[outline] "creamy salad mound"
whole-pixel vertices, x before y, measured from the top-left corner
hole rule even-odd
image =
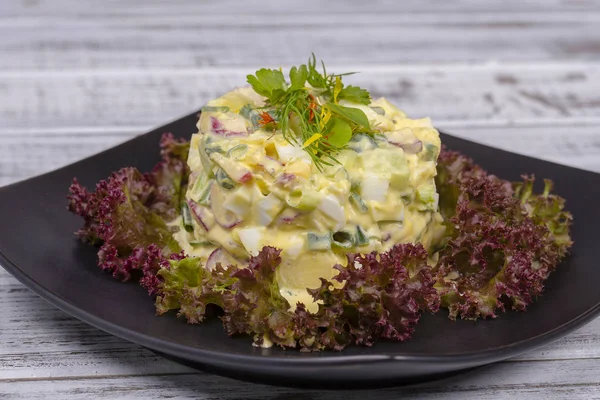
[[[434,247],[441,232],[442,219],[438,211],[438,194],[435,186],[436,162],[440,149],[439,134],[428,119],[411,119],[384,98],[373,101],[368,106],[342,101],[341,106],[360,109],[367,117],[373,133],[355,133],[348,143],[336,156],[338,162],[319,169],[303,146],[286,140],[280,129],[270,128],[264,119],[272,116],[265,109],[265,99],[249,87],[237,89],[209,102],[203,110],[198,123],[198,133],[192,136],[188,162],[190,172],[189,186],[185,197],[188,210],[175,223],[181,228],[174,236],[187,254],[201,258],[207,268],[213,268],[219,262],[226,264],[245,264],[249,257],[268,245],[281,249],[282,262],[276,273],[281,293],[293,307],[299,301],[310,306],[312,300],[305,288],[319,286],[319,278],[331,279],[337,273],[332,267],[336,264],[346,264],[346,253],[384,251],[399,243],[421,243],[427,249]]]

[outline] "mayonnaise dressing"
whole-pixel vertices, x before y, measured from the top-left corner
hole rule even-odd
[[[433,249],[440,239],[442,218],[438,212],[438,197],[435,186],[436,162],[441,146],[439,135],[429,119],[411,119],[383,98],[374,101],[368,106],[345,102],[341,104],[363,110],[376,134],[355,134],[352,140],[336,157],[340,163],[319,171],[305,150],[286,141],[280,131],[265,131],[257,122],[257,114],[265,104],[264,99],[249,88],[240,88],[208,103],[198,122],[198,133],[192,136],[188,162],[191,172],[186,198],[193,216],[193,232],[184,231],[180,217],[171,224],[181,228],[173,235],[188,255],[199,257],[206,262],[217,253],[222,258],[243,264],[252,255],[256,255],[263,246],[273,246],[282,250],[282,262],[275,273],[281,292],[293,309],[300,301],[311,311],[316,311],[317,305],[305,289],[320,287],[320,278],[331,279],[336,273],[332,266],[347,263],[346,253],[384,251],[399,243],[422,243],[426,249]]]

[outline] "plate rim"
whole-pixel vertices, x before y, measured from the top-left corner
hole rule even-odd
[[[254,370],[259,374],[258,367],[265,369],[276,368],[290,370],[300,368],[304,371],[314,367],[363,365],[372,363],[403,362],[427,364],[438,363],[453,365],[460,365],[462,369],[492,363],[536,349],[562,337],[589,322],[600,314],[600,301],[568,321],[538,335],[519,341],[485,350],[465,352],[454,354],[416,354],[388,353],[349,355],[338,354],[334,356],[322,354],[318,357],[282,357],[274,355],[267,356],[258,354],[246,355],[217,350],[195,348],[159,338],[124,327],[92,314],[50,290],[27,274],[0,249],[0,265],[25,286],[46,301],[72,316],[96,328],[133,343],[176,357],[210,366],[220,367],[233,372]],[[199,113],[195,112],[171,121],[164,125],[132,138],[108,149],[43,174],[1,187],[0,192],[18,185],[26,184],[30,181],[71,168],[79,163],[102,155],[130,142],[139,140],[153,133],[168,131],[167,127],[183,119],[195,116]],[[440,133],[455,140],[538,161],[589,174],[600,176],[598,173],[504,150],[455,136],[440,130]],[[316,380],[303,376],[304,380]],[[229,339],[224,332],[223,340]]]
[[[160,352],[187,359],[194,355],[193,360],[208,365],[222,365],[222,363],[211,363],[220,358],[226,365],[239,364],[245,362],[259,363],[268,367],[303,367],[347,365],[350,361],[360,364],[393,361],[411,362],[465,364],[469,366],[483,365],[511,357],[547,344],[571,332],[600,315],[600,301],[573,319],[542,334],[517,342],[487,350],[457,354],[397,355],[390,354],[362,355],[342,355],[299,358],[233,354],[221,351],[214,351],[186,346],[134,331],[90,314],[76,305],[50,291],[22,270],[0,248],[0,265],[25,286],[46,301],[72,316],[94,327],[123,339]],[[197,356],[209,357],[201,360]],[[225,333],[222,339],[227,340]]]

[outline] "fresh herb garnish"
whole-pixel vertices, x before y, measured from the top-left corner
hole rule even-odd
[[[300,146],[306,150],[319,170],[326,166],[336,162],[335,154],[351,140],[353,134],[359,132],[370,132],[369,120],[363,111],[356,108],[339,105],[340,99],[364,105],[370,104],[371,98],[369,92],[361,88],[353,86],[343,86],[342,77],[349,74],[328,74],[323,62],[321,73],[316,69],[316,59],[314,54],[306,65],[291,68],[289,73],[290,83],[287,83],[281,70],[267,69],[259,69],[254,75],[247,75],[247,81],[257,93],[267,98],[267,105],[263,111],[259,122],[262,127],[270,126],[281,130],[284,138],[291,144]],[[274,116],[268,112],[273,112]]]

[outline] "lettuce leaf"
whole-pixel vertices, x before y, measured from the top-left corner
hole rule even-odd
[[[74,179],[68,197],[68,209],[84,218],[84,225],[77,233],[83,241],[100,245],[98,265],[122,280],[140,278],[140,284],[156,297],[157,315],[174,309],[191,324],[204,321],[211,305],[223,309],[222,323],[228,335],[244,334],[253,335],[256,346],[271,343],[284,347],[298,347],[303,351],[340,350],[351,344],[370,346],[380,339],[403,341],[409,338],[423,312],[436,312],[441,305],[448,309],[450,318],[496,317],[498,312],[507,309],[524,310],[543,290],[545,280],[571,247],[569,231],[572,215],[564,210],[564,199],[551,194],[552,182],[546,180],[543,194],[533,194],[534,177],[524,176],[522,182],[512,183],[488,174],[467,157],[443,148],[439,158],[436,183],[440,196],[440,211],[445,220],[445,239],[438,246],[438,263],[433,267],[428,266],[427,254],[421,245],[398,244],[386,253],[348,254],[348,266],[334,265],[338,273],[332,280],[321,279],[321,286],[306,290],[319,305],[317,313],[311,313],[299,302],[292,312],[289,303],[280,293],[274,274],[281,261],[280,250],[267,246],[243,268],[221,265],[210,271],[205,269],[198,258],[186,257],[173,237],[168,223],[179,215],[189,173],[186,162],[190,144],[165,133],[161,141],[161,160],[150,173],[143,174],[134,168],[124,168],[97,184],[94,192],[89,192]]]
[[[210,303],[223,309],[222,323],[227,334],[252,334],[256,345],[272,342],[283,347],[299,347],[305,352],[325,349],[340,350],[351,344],[371,346],[379,338],[403,341],[410,337],[423,311],[436,312],[439,306],[439,296],[433,286],[435,281],[427,262],[427,254],[421,245],[404,244],[396,246],[385,254],[348,255],[348,266],[335,265],[339,272],[334,282],[322,279],[321,287],[308,291],[319,304],[319,311],[314,314],[308,312],[303,304],[299,303],[294,312],[290,311],[290,304],[281,296],[275,277],[276,268],[281,263],[280,250],[265,246],[257,256],[251,258],[247,267],[239,269],[229,266],[218,265],[213,271],[205,270],[197,258],[187,258],[172,262],[158,271],[161,282],[156,300],[157,313],[161,314],[174,309],[190,323],[203,322]]]
[[[319,304],[319,311],[313,316],[305,317],[304,325],[316,326],[299,336],[306,347],[315,338],[311,349],[327,349],[340,350],[350,344],[372,346],[377,339],[385,339],[403,341],[410,338],[423,311],[437,312],[440,298],[433,286],[435,281],[427,262],[427,253],[420,244],[398,244],[388,251],[380,254],[374,252],[365,255],[355,254],[348,255],[348,267],[337,265],[333,267],[340,272],[333,279],[342,285],[340,286],[321,278],[321,287],[308,291]]]
[[[225,330],[230,335],[242,333],[256,335],[256,343],[262,343],[264,336],[281,345],[294,346],[293,337],[289,335],[293,330],[292,313],[288,312],[289,304],[281,295],[275,277],[275,270],[281,261],[280,250],[270,247],[264,247],[257,256],[251,258],[247,267],[238,269],[237,267],[219,265],[212,271],[205,269],[198,258],[186,258],[179,261],[171,261],[169,266],[160,270],[158,274],[162,281],[156,301],[157,312],[159,315],[173,309],[179,309],[178,316],[184,316],[189,323],[198,323],[204,320],[207,308],[211,304],[222,308],[224,312],[222,319]]]
[[[143,174],[134,168],[123,168],[97,184],[94,192],[90,192],[75,179],[69,188],[68,209],[84,219],[84,225],[76,234],[85,242],[101,245],[98,264],[101,268],[110,272],[118,279],[129,280],[135,270],[143,273],[149,291],[154,292],[155,286],[148,286],[164,258],[181,251],[167,224],[179,214],[179,204],[187,179],[188,171],[185,159],[190,145],[186,142],[175,140],[171,134],[164,134],[161,141],[161,149],[162,159],[149,174]]]
[[[443,307],[448,308],[450,319],[461,317],[467,319],[495,317],[498,310],[503,311],[507,308],[522,310],[543,292],[545,280],[567,252],[572,243],[569,237],[569,228],[572,218],[571,214],[563,210],[565,200],[549,193],[553,185],[547,180],[544,192],[538,196],[533,194],[534,178],[525,176],[522,183],[512,183],[488,174],[469,159],[461,154],[443,149],[438,161],[438,174],[436,183],[440,193],[440,211],[446,220],[446,243],[439,255],[436,287],[440,292]]]

